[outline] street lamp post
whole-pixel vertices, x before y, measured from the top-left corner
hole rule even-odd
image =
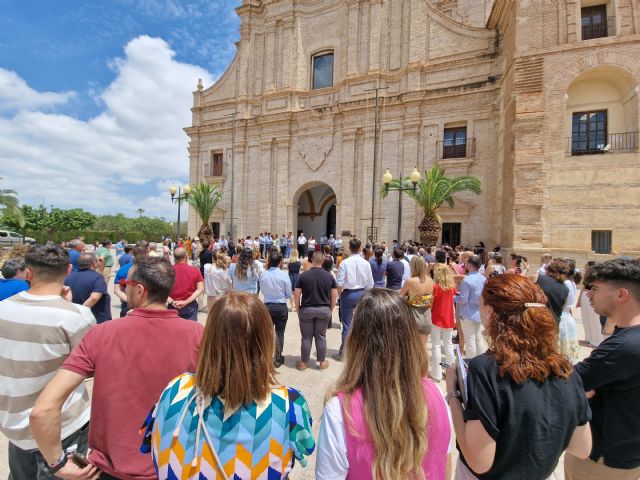
[[[388,168],[383,176],[383,182],[385,186],[385,190],[388,194],[389,190],[399,192],[398,218],[397,235],[397,240],[399,244],[402,244],[401,233],[402,211],[402,199],[401,195],[403,191],[411,191],[415,192],[417,189],[417,184],[420,180],[421,176],[416,167],[410,175],[411,187],[404,187],[400,178],[399,186],[395,187],[390,187],[390,185],[393,180],[393,176]]]
[[[190,186],[187,184],[182,187],[182,190],[180,186],[170,185],[169,192],[171,196],[171,200],[173,203],[177,202],[178,206],[177,222],[176,233],[176,247],[180,234],[181,210],[181,201],[187,201],[190,191]]]

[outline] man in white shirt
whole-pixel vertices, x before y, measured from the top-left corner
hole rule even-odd
[[[300,234],[297,240],[299,257],[302,259],[306,256],[306,248],[307,240],[303,232],[300,232]]]
[[[340,305],[339,314],[342,325],[342,342],[340,348],[339,353],[332,357],[336,360],[341,361],[346,338],[350,328],[354,308],[364,293],[365,289],[373,288],[374,282],[371,268],[368,261],[360,255],[361,245],[361,241],[354,236],[349,242],[350,256],[342,261],[339,266],[336,281],[340,298]]]

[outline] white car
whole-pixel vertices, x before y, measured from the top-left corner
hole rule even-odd
[[[23,240],[23,236],[18,233],[6,230],[0,230],[0,247],[10,247],[14,245],[23,243],[33,245],[36,243],[35,239],[28,237],[24,237],[24,243]]]

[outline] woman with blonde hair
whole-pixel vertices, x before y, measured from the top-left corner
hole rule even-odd
[[[344,369],[334,388],[329,391],[319,436],[316,475],[317,480],[339,480],[349,478],[364,480],[418,479],[443,480],[446,474],[447,457],[451,434],[447,410],[441,391],[428,377],[428,357],[419,336],[413,315],[407,303],[398,293],[391,290],[374,288],[366,293],[355,308],[350,333],[346,340]]]
[[[207,306],[209,312],[216,298],[230,291],[232,287],[232,282],[229,276],[228,269],[227,258],[225,254],[221,253],[216,253],[214,256],[215,263],[209,263],[204,265],[205,294],[207,297]]]
[[[433,281],[428,274],[428,266],[422,256],[417,255],[412,257],[410,262],[411,276],[404,284],[400,292],[401,296],[406,298],[408,303],[411,307],[418,329],[422,341],[426,344],[428,336],[431,332],[432,323],[431,310],[434,286]]]
[[[486,352],[469,361],[463,411],[457,385],[457,373],[455,365],[447,371],[447,401],[451,410],[460,455],[456,471],[456,480],[482,479],[491,480],[542,480],[551,478],[561,455],[565,451],[580,458],[588,458],[592,445],[589,422],[591,414],[580,376],[574,371],[570,362],[560,350],[558,342],[558,326],[553,314],[547,306],[547,297],[540,288],[527,278],[517,273],[512,273],[489,278],[484,285],[479,304],[480,315],[489,347]]]
[[[455,326],[455,315],[454,296],[456,292],[455,284],[452,270],[446,264],[435,264],[433,271],[434,280],[433,295],[433,302],[431,308],[432,329],[431,334],[432,347],[431,364],[431,376],[435,381],[440,382],[442,378],[442,368],[441,364],[442,354],[442,347],[444,347],[446,364],[451,365],[454,360],[454,353],[452,339],[452,333]]]
[[[311,427],[312,419],[306,400],[297,390],[277,384],[272,360],[275,344],[272,321],[267,308],[256,296],[240,292],[230,292],[215,301],[209,314],[200,348],[196,374],[186,373],[172,380],[161,395],[153,413],[147,419],[143,450],[151,450],[159,480],[179,478],[196,478],[202,480],[232,479],[247,480],[265,476],[268,470],[268,478],[286,479],[297,460],[304,466],[315,445]]]

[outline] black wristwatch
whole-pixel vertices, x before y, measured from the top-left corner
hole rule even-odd
[[[49,476],[53,476],[60,470],[65,466],[68,460],[67,452],[63,451],[59,459],[54,465],[50,465],[44,462],[43,469]]]

